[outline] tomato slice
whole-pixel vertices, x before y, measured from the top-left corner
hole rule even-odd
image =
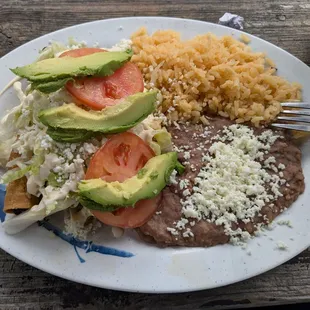
[[[155,155],[154,151],[138,136],[129,132],[125,132],[113,136],[107,141],[105,145],[100,148],[93,157],[86,172],[86,178],[98,178],[108,174],[112,175],[119,174],[127,176],[128,178],[134,176],[145,165],[147,161]]]
[[[138,92],[142,92],[144,88],[143,78],[139,68],[134,64],[129,62],[116,71],[111,76],[105,77],[90,77],[75,79],[75,81],[69,81],[66,85],[67,91],[80,102],[95,110],[100,110],[107,106],[115,105],[123,98]],[[66,56],[75,57],[84,56],[99,52],[105,52],[104,50],[97,48],[82,48],[64,52],[59,56],[62,57]]]
[[[130,62],[128,62],[122,67],[113,73],[115,74],[105,78],[105,93],[108,98],[115,99],[120,99],[138,92],[142,92],[144,90],[144,86],[143,77],[140,70],[136,65]]]
[[[152,199],[139,200],[134,208],[130,207],[125,208],[121,208],[114,212],[108,212],[92,211],[93,215],[99,220],[104,223],[108,225],[113,226],[124,228],[136,228],[141,226],[147,222],[153,215],[156,211],[162,197],[161,194]]]
[[[122,182],[135,175],[144,166],[147,161],[155,155],[152,149],[139,137],[133,133],[126,132],[113,136],[108,141],[108,142],[97,151],[91,160],[84,179],[102,178],[109,182],[117,181]],[[150,219],[156,210],[161,199],[161,195],[151,199],[147,199],[139,201],[134,208],[130,207],[117,209],[115,212],[108,212],[92,211],[95,217],[105,224],[125,228],[135,228],[141,226]]]
[[[107,52],[103,49],[97,48],[78,48],[80,49],[75,49],[66,51],[62,53],[59,57],[63,57],[67,56],[72,57],[79,57],[89,55],[94,53],[103,52]]]

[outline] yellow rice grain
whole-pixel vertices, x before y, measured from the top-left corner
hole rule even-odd
[[[246,44],[250,43],[251,41],[250,37],[249,37],[245,34],[241,34],[240,36],[240,40]]]
[[[275,75],[276,71],[275,64],[263,53],[253,52],[249,46],[229,36],[217,37],[210,33],[197,36],[189,40],[181,40],[179,33],[170,30],[158,31],[151,35],[148,34],[145,28],[140,28],[132,37],[134,54],[132,60],[142,71],[147,89],[156,88],[161,89],[162,101],[158,109],[166,114],[173,121],[180,119],[204,122],[203,115],[211,112],[235,120],[239,123],[250,121],[257,126],[263,123],[268,123],[274,120],[281,110],[280,102],[301,99],[301,86],[296,83],[291,83],[283,78]],[[172,105],[175,109],[169,109]]]

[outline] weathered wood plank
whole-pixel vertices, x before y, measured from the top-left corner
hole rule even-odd
[[[308,51],[310,44],[310,27],[309,14],[310,8],[307,0],[301,1],[296,0],[290,1],[286,0],[264,1],[255,2],[251,0],[234,1],[196,0],[192,1],[180,0],[176,6],[173,1],[156,0],[152,1],[135,1],[134,8],[130,0],[112,1],[86,1],[80,0],[72,1],[58,0],[56,6],[54,1],[27,0],[27,6],[23,0],[8,1],[2,0],[0,14],[0,37],[1,41],[0,48],[0,57],[14,48],[39,36],[58,29],[79,23],[101,19],[128,16],[169,16],[198,19],[217,23],[219,17],[227,10],[238,13],[246,18],[246,31],[263,38],[287,50],[305,62],[310,64],[310,55]]]
[[[189,293],[164,295],[124,293],[108,290],[104,290],[70,282],[47,274],[29,266],[0,250],[0,266],[1,270],[0,283],[0,309],[11,309],[15,305],[23,305],[32,309],[39,309],[52,306],[81,309],[101,309],[104,305],[108,309],[126,309],[130,310],[149,309],[185,309],[226,309],[277,304],[304,302],[310,302],[310,272],[309,268],[310,260],[310,251],[308,250],[288,263],[260,276],[237,284],[213,290]]]
[[[308,0],[275,0],[271,1],[235,0],[192,0],[158,0],[148,1],[138,0],[134,2],[127,0],[112,1],[88,0],[62,0],[58,1],[46,0],[0,0],[0,57],[20,45],[46,33],[79,23],[101,19],[128,16],[168,16],[198,19],[215,23],[224,12],[228,11],[242,15],[246,19],[245,30],[285,49],[306,63],[310,65],[310,6]],[[47,274],[29,266],[0,250],[0,309],[58,309],[62,308],[73,309],[187,309],[229,309],[245,307],[302,302],[310,302],[310,251],[308,250],[286,264],[255,278],[227,287],[206,291],[182,294],[160,295],[124,293],[94,288],[70,282]]]

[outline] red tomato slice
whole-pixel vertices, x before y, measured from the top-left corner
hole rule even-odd
[[[102,178],[109,182],[117,181],[122,182],[128,178],[133,176],[144,166],[147,161],[155,155],[151,148],[140,138],[134,134],[126,132],[114,136],[102,147],[97,151],[91,160],[84,179]],[[161,199],[161,195],[151,199],[147,199],[139,201],[134,208],[130,207],[117,209],[115,212],[108,212],[92,211],[95,217],[105,224],[125,228],[134,228],[139,227],[149,220],[156,210]]]
[[[87,170],[86,174],[86,178],[97,178],[107,174],[113,175],[118,174],[126,175],[127,177],[131,177],[137,174],[138,171],[145,165],[147,161],[155,155],[154,151],[138,136],[129,132],[125,132],[113,136],[107,141],[105,145],[100,148],[93,157]]]
[[[139,200],[134,208],[130,207],[125,208],[121,208],[114,212],[108,212],[92,211],[95,217],[102,222],[108,225],[113,226],[124,228],[136,228],[141,226],[147,222],[153,215],[156,211],[162,197],[161,194],[156,197],[152,199]]]
[[[66,51],[62,53],[59,57],[63,57],[67,56],[72,57],[79,57],[88,55],[99,52],[106,52],[105,50],[98,48],[78,48],[80,49],[75,49]]]
[[[119,69],[112,75],[107,77],[93,77],[81,78],[68,82],[66,86],[67,91],[80,102],[95,110],[100,110],[107,106],[115,105],[119,102],[118,100],[138,92],[142,92],[144,88],[143,77],[138,67],[134,64],[129,62]],[[78,57],[100,52],[104,52],[104,50],[96,48],[82,48],[74,50],[68,51],[61,54],[60,57],[67,56],[74,57]]]
[[[144,90],[144,84],[142,75],[138,67],[134,63],[128,62],[122,67],[113,73],[115,74],[105,78],[105,93],[108,98],[115,99],[120,99]]]
[[[119,100],[107,98],[105,93],[104,80],[106,78],[94,77],[85,77],[87,78],[82,78],[67,82],[65,86],[67,90],[73,97],[77,99],[78,102],[83,104],[94,110],[102,110],[107,106],[111,106],[117,104]]]

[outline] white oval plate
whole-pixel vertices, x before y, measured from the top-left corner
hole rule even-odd
[[[288,211],[281,215],[278,219],[290,219],[293,227],[279,226],[265,235],[251,240],[246,250],[229,245],[223,245],[210,248],[171,248],[161,249],[141,242],[133,232],[120,239],[114,239],[109,235],[103,234],[99,236],[101,244],[132,252],[134,256],[130,258],[123,258],[78,250],[86,262],[80,263],[72,246],[59,238],[51,238],[51,233],[36,224],[18,235],[8,236],[0,227],[0,244],[1,248],[21,260],[33,266],[55,275],[78,282],[100,287],[128,291],[151,292],[180,292],[214,288],[246,279],[267,271],[283,263],[310,246],[310,208],[306,202],[310,200],[310,144],[303,146],[303,166],[306,184],[306,191]],[[66,42],[71,35],[79,41],[85,40],[89,45],[99,42],[100,46],[107,47],[117,43],[121,38],[127,38],[141,26],[146,26],[150,32],[160,29],[173,29],[182,33],[183,38],[190,38],[196,35],[211,32],[217,35],[232,35],[238,38],[242,32],[214,24],[191,20],[157,17],[133,17],[98,21],[75,26],[54,32],[34,40],[12,51],[0,60],[0,90],[14,77],[9,68],[27,64],[35,60],[40,49],[47,45],[50,40]],[[303,100],[310,102],[310,90],[309,86],[310,68],[299,60],[283,50],[250,34],[251,45],[255,51],[264,51],[274,60],[278,68],[278,74],[292,81],[297,81],[303,85]],[[1,108],[0,117],[4,115],[5,111],[18,103],[17,99],[11,88],[0,99]],[[281,241],[288,245],[288,250],[277,250],[277,241]]]

